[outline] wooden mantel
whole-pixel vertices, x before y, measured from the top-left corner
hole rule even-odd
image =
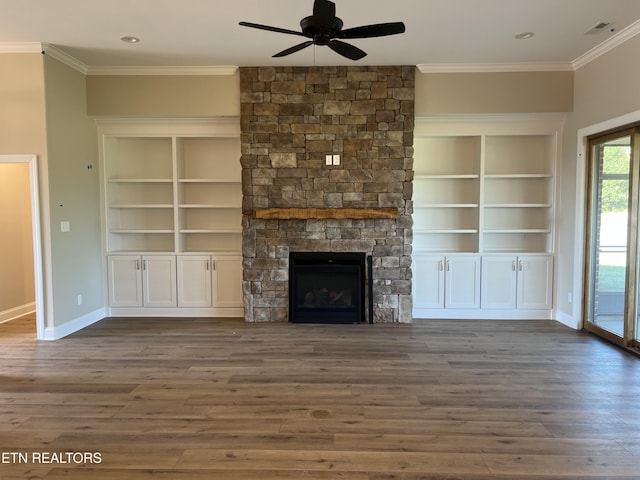
[[[381,207],[379,208],[260,208],[255,210],[255,218],[260,219],[396,219],[398,216],[398,208],[385,208]]]

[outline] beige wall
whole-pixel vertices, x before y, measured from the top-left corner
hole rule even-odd
[[[36,155],[38,159],[38,173],[40,177],[39,194],[41,204],[48,204],[46,132],[43,57],[39,52],[31,54],[0,54],[0,127],[0,154],[7,155],[19,154]],[[45,266],[50,254],[45,228],[48,224],[46,215],[41,215],[41,226],[43,230],[42,248],[45,265],[44,269],[44,286],[45,304],[44,319],[45,325],[52,323],[51,283],[47,280],[50,276],[50,270]],[[13,298],[4,303],[2,308],[19,306],[25,298]],[[2,253],[3,266],[0,270],[0,276],[3,276],[5,262],[15,261]]]
[[[95,122],[86,114],[86,99],[85,76],[79,72],[50,57],[45,57],[45,79],[47,134],[52,256],[52,268],[54,291],[54,315],[56,327],[89,314],[104,307],[101,244],[100,197],[97,138]],[[71,226],[70,232],[62,233],[60,227],[60,221],[69,221]],[[82,295],[82,304],[78,305],[78,295]]]
[[[582,290],[572,290],[574,279],[579,278],[582,268],[582,259],[573,259],[576,246],[584,240],[579,232],[576,240],[575,222],[577,213],[583,207],[584,198],[576,199],[576,178],[580,177],[583,160],[577,156],[578,130],[625,115],[637,112],[640,116],[640,34],[575,71],[575,81],[574,112],[567,117],[563,142],[561,197],[559,244],[562,255],[559,257],[557,295],[559,312],[570,315],[576,302],[581,302]],[[567,293],[573,293],[574,303],[569,303]]]
[[[203,75],[165,76],[131,75],[127,76],[105,75],[90,75],[86,77],[87,99],[87,111],[89,115],[101,115],[124,116],[131,115],[169,117],[194,116],[238,116],[240,111],[239,74],[232,75]]]
[[[0,163],[0,226],[0,283],[0,318],[2,313],[15,308],[35,303],[33,249],[31,217],[29,166],[25,163]]]
[[[416,115],[491,114],[568,112],[573,110],[573,72],[522,72],[462,73],[416,73]]]

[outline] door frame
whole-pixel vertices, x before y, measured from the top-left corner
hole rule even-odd
[[[584,316],[586,314],[585,305],[582,300],[586,294],[584,289],[586,274],[585,255],[588,223],[586,218],[588,201],[587,180],[589,173],[589,137],[615,130],[621,130],[640,121],[640,109],[602,122],[578,129],[577,146],[575,207],[574,242],[574,252],[572,298],[573,296],[572,323],[579,329],[584,328],[586,322]]]
[[[44,339],[44,306],[43,269],[40,212],[39,187],[37,157],[36,155],[0,155],[0,164],[27,164],[29,169],[29,183],[31,206],[32,240],[33,248],[34,278],[34,283],[36,322],[36,333],[38,339]]]

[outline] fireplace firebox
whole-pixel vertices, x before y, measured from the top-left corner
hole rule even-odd
[[[289,260],[289,320],[294,323],[360,323],[364,321],[365,284],[365,253],[301,252],[291,252]]]

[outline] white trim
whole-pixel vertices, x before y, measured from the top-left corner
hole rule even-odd
[[[87,74],[89,67],[84,63],[69,54],[57,47],[53,45],[47,44],[42,44],[42,53],[55,59],[68,66],[85,75]]]
[[[572,292],[573,303],[572,316],[573,322],[581,328],[584,324],[582,300],[583,296],[584,272],[584,242],[586,234],[586,184],[588,172],[588,137],[592,135],[631,124],[640,121],[640,110],[579,129],[577,136],[576,185],[576,194],[575,199],[576,205],[574,229],[574,270]],[[557,312],[558,317],[566,315],[561,312]]]
[[[582,327],[582,323],[576,318],[570,315],[566,314],[562,312],[556,312],[556,316],[555,320],[564,325],[575,330],[580,330]]]
[[[562,131],[563,125],[566,118],[566,114],[550,113],[535,113],[531,114],[488,114],[466,115],[440,115],[416,116],[414,133],[415,137],[427,135],[440,135],[444,136],[455,135],[527,134],[553,134]]]
[[[574,68],[572,62],[553,62],[549,63],[507,63],[485,64],[464,63],[454,64],[419,64],[416,66],[421,73],[462,73],[519,72],[552,71],[573,71]]]
[[[587,64],[622,44],[636,35],[640,33],[640,21],[639,19],[616,34],[587,52],[575,59],[572,63],[573,70],[576,70]]]
[[[108,309],[108,317],[165,317],[190,318],[194,317],[199,318],[242,318],[244,315],[243,307],[237,307],[176,307],[172,308],[136,307],[112,307]]]
[[[52,327],[48,327],[44,329],[44,336],[41,338],[48,341],[57,340],[83,329],[105,318],[105,309],[101,308],[58,326]]]
[[[45,306],[44,279],[41,226],[40,221],[40,196],[38,174],[38,164],[36,155],[0,155],[0,163],[10,164],[13,163],[27,163],[29,167],[29,183],[31,210],[34,272],[34,282],[36,325],[37,338],[42,339],[44,335],[45,315],[46,315]]]
[[[237,72],[239,67],[235,66],[123,66],[119,67],[88,67],[87,75],[176,75],[233,75]]]
[[[35,302],[31,302],[20,306],[14,307],[4,311],[0,312],[0,323],[4,323],[27,314],[35,312]]]
[[[104,116],[106,117],[94,117],[98,130],[98,137],[113,135],[122,136],[138,136],[142,135],[155,136],[205,136],[224,137],[231,136],[235,137],[240,135],[240,117],[234,116],[195,118],[184,118],[118,117]]]
[[[41,42],[14,42],[10,43],[0,43],[0,53],[42,53],[43,48]]]
[[[413,308],[413,317],[415,320],[426,319],[462,319],[466,320],[470,319],[487,320],[549,320],[553,319],[552,310],[516,309],[517,310],[505,309],[494,309],[490,310],[486,309],[435,309]]]

